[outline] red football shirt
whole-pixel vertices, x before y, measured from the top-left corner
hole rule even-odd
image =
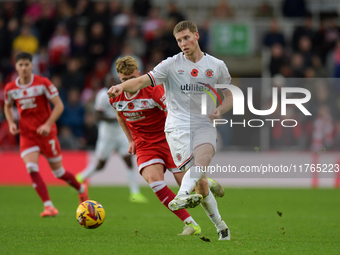
[[[37,135],[36,131],[38,127],[45,123],[51,114],[51,107],[49,101],[53,97],[58,95],[58,90],[52,83],[49,79],[39,76],[32,74],[32,77],[30,83],[23,85],[18,84],[19,77],[5,86],[5,103],[8,104],[15,101],[20,116],[19,127],[20,131],[20,135],[27,136],[33,136]],[[54,136],[57,132],[56,124],[53,124],[49,136]]]
[[[111,98],[110,101],[111,105],[119,112],[122,118],[126,121],[127,125],[132,132],[133,140],[137,143],[144,141],[151,143],[157,142],[165,139],[164,128],[166,117],[165,109],[166,109],[164,90],[162,86],[158,86],[152,87],[150,86],[140,90],[129,99],[124,91],[119,97]]]

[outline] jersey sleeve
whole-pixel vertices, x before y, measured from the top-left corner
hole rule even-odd
[[[10,93],[8,86],[5,86],[5,104],[9,104],[13,102],[14,100],[12,96],[12,93]]]
[[[152,83],[152,87],[156,86],[157,85],[162,84],[167,80],[170,64],[171,66],[171,58],[167,58],[169,59],[164,60],[157,65],[153,70],[147,73]]]
[[[217,83],[220,84],[225,84],[230,85],[231,83],[231,77],[229,73],[228,69],[225,63],[223,61],[222,64],[220,66],[220,70],[219,77]]]
[[[110,98],[109,101],[111,106],[116,110],[117,99],[118,97],[114,98]]]
[[[154,101],[156,104],[156,106],[162,110],[166,111],[166,100],[164,88],[161,86],[155,86],[157,87],[153,88],[153,92],[152,96]]]
[[[49,100],[58,95],[59,95],[58,90],[51,81],[47,78],[45,78],[44,81],[45,89],[44,91],[45,95]]]
[[[94,105],[95,110],[100,111],[105,111],[107,109],[108,105],[109,98],[108,97],[106,93],[103,93],[103,91],[99,91],[96,96],[95,102]]]

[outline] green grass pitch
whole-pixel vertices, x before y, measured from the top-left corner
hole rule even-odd
[[[200,206],[188,210],[202,228],[202,235],[211,242],[202,241],[198,236],[177,236],[182,230],[183,224],[169,211],[160,203],[149,187],[142,188],[142,192],[149,198],[149,204],[135,204],[128,201],[128,189],[124,187],[89,187],[90,197],[103,205],[106,212],[106,219],[102,226],[97,229],[90,230],[82,228],[76,221],[77,195],[75,191],[68,187],[49,187],[51,197],[60,214],[54,218],[40,218],[39,215],[43,208],[41,203],[32,187],[0,187],[0,202],[1,206],[0,215],[0,254],[44,254],[121,254],[172,254],[272,254],[340,254],[340,190],[329,189],[226,189],[226,197],[218,199],[219,207],[223,218],[231,229],[232,241],[218,241],[218,236],[213,225]]]

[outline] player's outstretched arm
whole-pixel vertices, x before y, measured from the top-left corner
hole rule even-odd
[[[14,117],[12,109],[13,105],[13,102],[9,103],[5,103],[4,110],[5,116],[9,125],[9,130],[12,135],[15,135],[19,133],[20,131],[17,127],[17,126],[14,120]]]
[[[44,136],[47,136],[50,132],[52,126],[58,119],[61,115],[64,110],[64,106],[62,101],[59,96],[55,96],[51,99],[50,100],[53,105],[53,109],[52,112],[50,116],[44,124],[39,127],[38,126],[37,133]]]
[[[130,79],[122,83],[115,86],[113,86],[109,89],[107,93],[110,98],[113,98],[119,96],[123,91],[126,92],[133,93],[141,89],[151,85],[152,83],[148,75],[143,75],[137,78]]]

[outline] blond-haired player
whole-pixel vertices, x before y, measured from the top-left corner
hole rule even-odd
[[[168,203],[176,196],[167,186],[164,180],[164,173],[167,169],[172,172],[179,186],[185,172],[179,171],[173,161],[166,139],[164,132],[164,127],[166,116],[166,108],[164,90],[162,86],[155,87],[147,87],[132,93],[126,92],[115,98],[110,99],[112,106],[116,109],[118,119],[129,140],[129,152],[137,155],[137,163],[141,174],[148,183],[162,203],[168,208]],[[130,56],[128,56],[117,60],[116,67],[119,77],[122,82],[137,78],[141,75],[136,60]],[[187,211],[183,210],[174,211],[174,214],[186,224],[181,235],[201,234],[201,229]],[[217,196],[223,196],[223,190],[221,186],[217,184],[212,188]]]
[[[107,94],[111,97],[119,96],[123,91],[131,93],[151,85],[164,84],[168,113],[165,126],[166,137],[175,163],[180,170],[185,172],[180,189],[176,197],[169,204],[169,208],[174,211],[183,208],[194,207],[200,203],[215,226],[219,235],[219,240],[230,240],[230,231],[219,213],[217,203],[209,188],[207,179],[203,170],[208,166],[215,153],[217,133],[211,122],[213,118],[218,118],[232,108],[232,93],[228,90],[223,90],[224,98],[222,104],[216,108],[208,106],[209,115],[202,115],[195,97],[204,93],[216,84],[230,84],[231,78],[224,62],[201,51],[198,43],[199,35],[196,24],[190,21],[181,21],[175,27],[173,31],[174,36],[182,52],[163,61],[147,74],[137,78],[129,80],[119,85],[110,88]],[[189,195],[195,189],[197,194]]]
[[[127,170],[127,174],[130,192],[129,201],[137,203],[146,203],[147,199],[140,191],[137,179],[138,172],[134,169],[131,156],[128,152],[128,148],[129,144],[121,127],[118,121],[116,112],[112,107],[107,97],[107,90],[112,85],[114,78],[112,74],[107,74],[105,81],[105,86],[97,93],[94,105],[96,118],[98,121],[98,136],[95,148],[95,158],[84,170],[76,175],[77,180],[82,183],[84,181],[105,168],[105,166],[113,151],[117,152],[126,164]]]

